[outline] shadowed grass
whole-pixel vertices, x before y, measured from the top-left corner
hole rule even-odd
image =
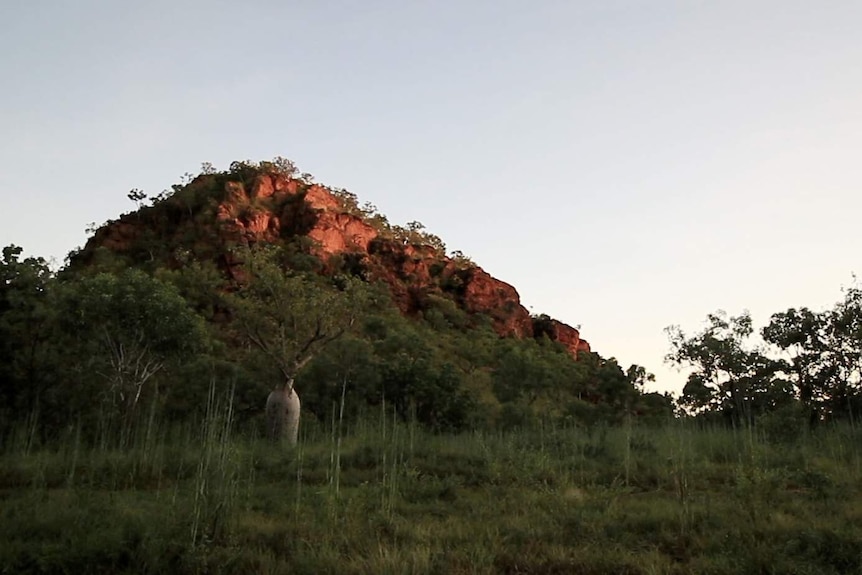
[[[199,425],[150,430],[124,450],[85,446],[73,429],[56,445],[42,447],[9,440],[0,461],[0,564],[4,573],[250,573],[849,573],[862,569],[862,504],[860,500],[860,435],[854,428],[835,427],[799,435],[794,442],[774,442],[757,430],[701,429],[675,421],[664,428],[543,429],[516,433],[473,433],[456,436],[432,435],[393,421],[365,420],[338,440],[324,425],[310,428],[295,451],[232,433],[230,403],[211,396],[209,416]]]

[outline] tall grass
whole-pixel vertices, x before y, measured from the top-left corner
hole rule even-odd
[[[161,422],[155,409],[140,419],[123,440],[103,434],[88,442],[80,427],[68,429],[55,444],[39,445],[29,425],[4,438],[0,466],[0,572],[305,573],[729,573],[752,572],[844,573],[862,570],[862,512],[860,458],[862,436],[854,426],[836,426],[798,433],[790,440],[763,429],[702,428],[677,420],[659,428],[643,428],[631,419],[620,427],[579,428],[550,422],[519,432],[476,431],[459,435],[433,435],[398,419],[387,404],[348,426],[343,419],[343,401],[335,405],[327,422],[305,421],[297,448],[278,447],[251,433],[237,432],[230,389],[221,394],[212,384],[202,420],[174,426]]]

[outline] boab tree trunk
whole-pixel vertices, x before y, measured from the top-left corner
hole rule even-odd
[[[276,442],[286,441],[291,446],[297,445],[301,404],[291,379],[283,387],[273,390],[269,395],[266,402],[267,435],[271,441]]]

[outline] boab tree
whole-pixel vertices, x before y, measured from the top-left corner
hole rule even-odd
[[[232,313],[244,337],[264,354],[273,367],[277,368],[284,381],[269,394],[266,404],[267,434],[274,441],[285,439],[292,446],[297,442],[301,403],[294,385],[297,374],[327,345],[343,335],[353,325],[356,314],[366,299],[366,291],[362,282],[353,278],[339,277],[330,279],[306,273],[296,273],[284,269],[278,261],[280,252],[272,247],[243,249],[236,252],[244,267],[244,276],[237,290],[230,298]]]

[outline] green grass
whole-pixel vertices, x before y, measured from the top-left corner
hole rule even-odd
[[[105,442],[86,447],[73,429],[55,444],[42,446],[15,437],[5,438],[0,464],[0,573],[691,573],[862,573],[861,433],[849,427],[824,428],[787,442],[770,442],[758,430],[700,429],[676,421],[659,430],[635,427],[586,429],[543,428],[517,433],[476,433],[453,436],[432,435],[390,420],[368,420],[346,428],[341,440],[323,425],[307,425],[295,451],[232,432],[230,409],[211,401],[210,416],[200,425],[158,430],[152,422],[122,451]]]

